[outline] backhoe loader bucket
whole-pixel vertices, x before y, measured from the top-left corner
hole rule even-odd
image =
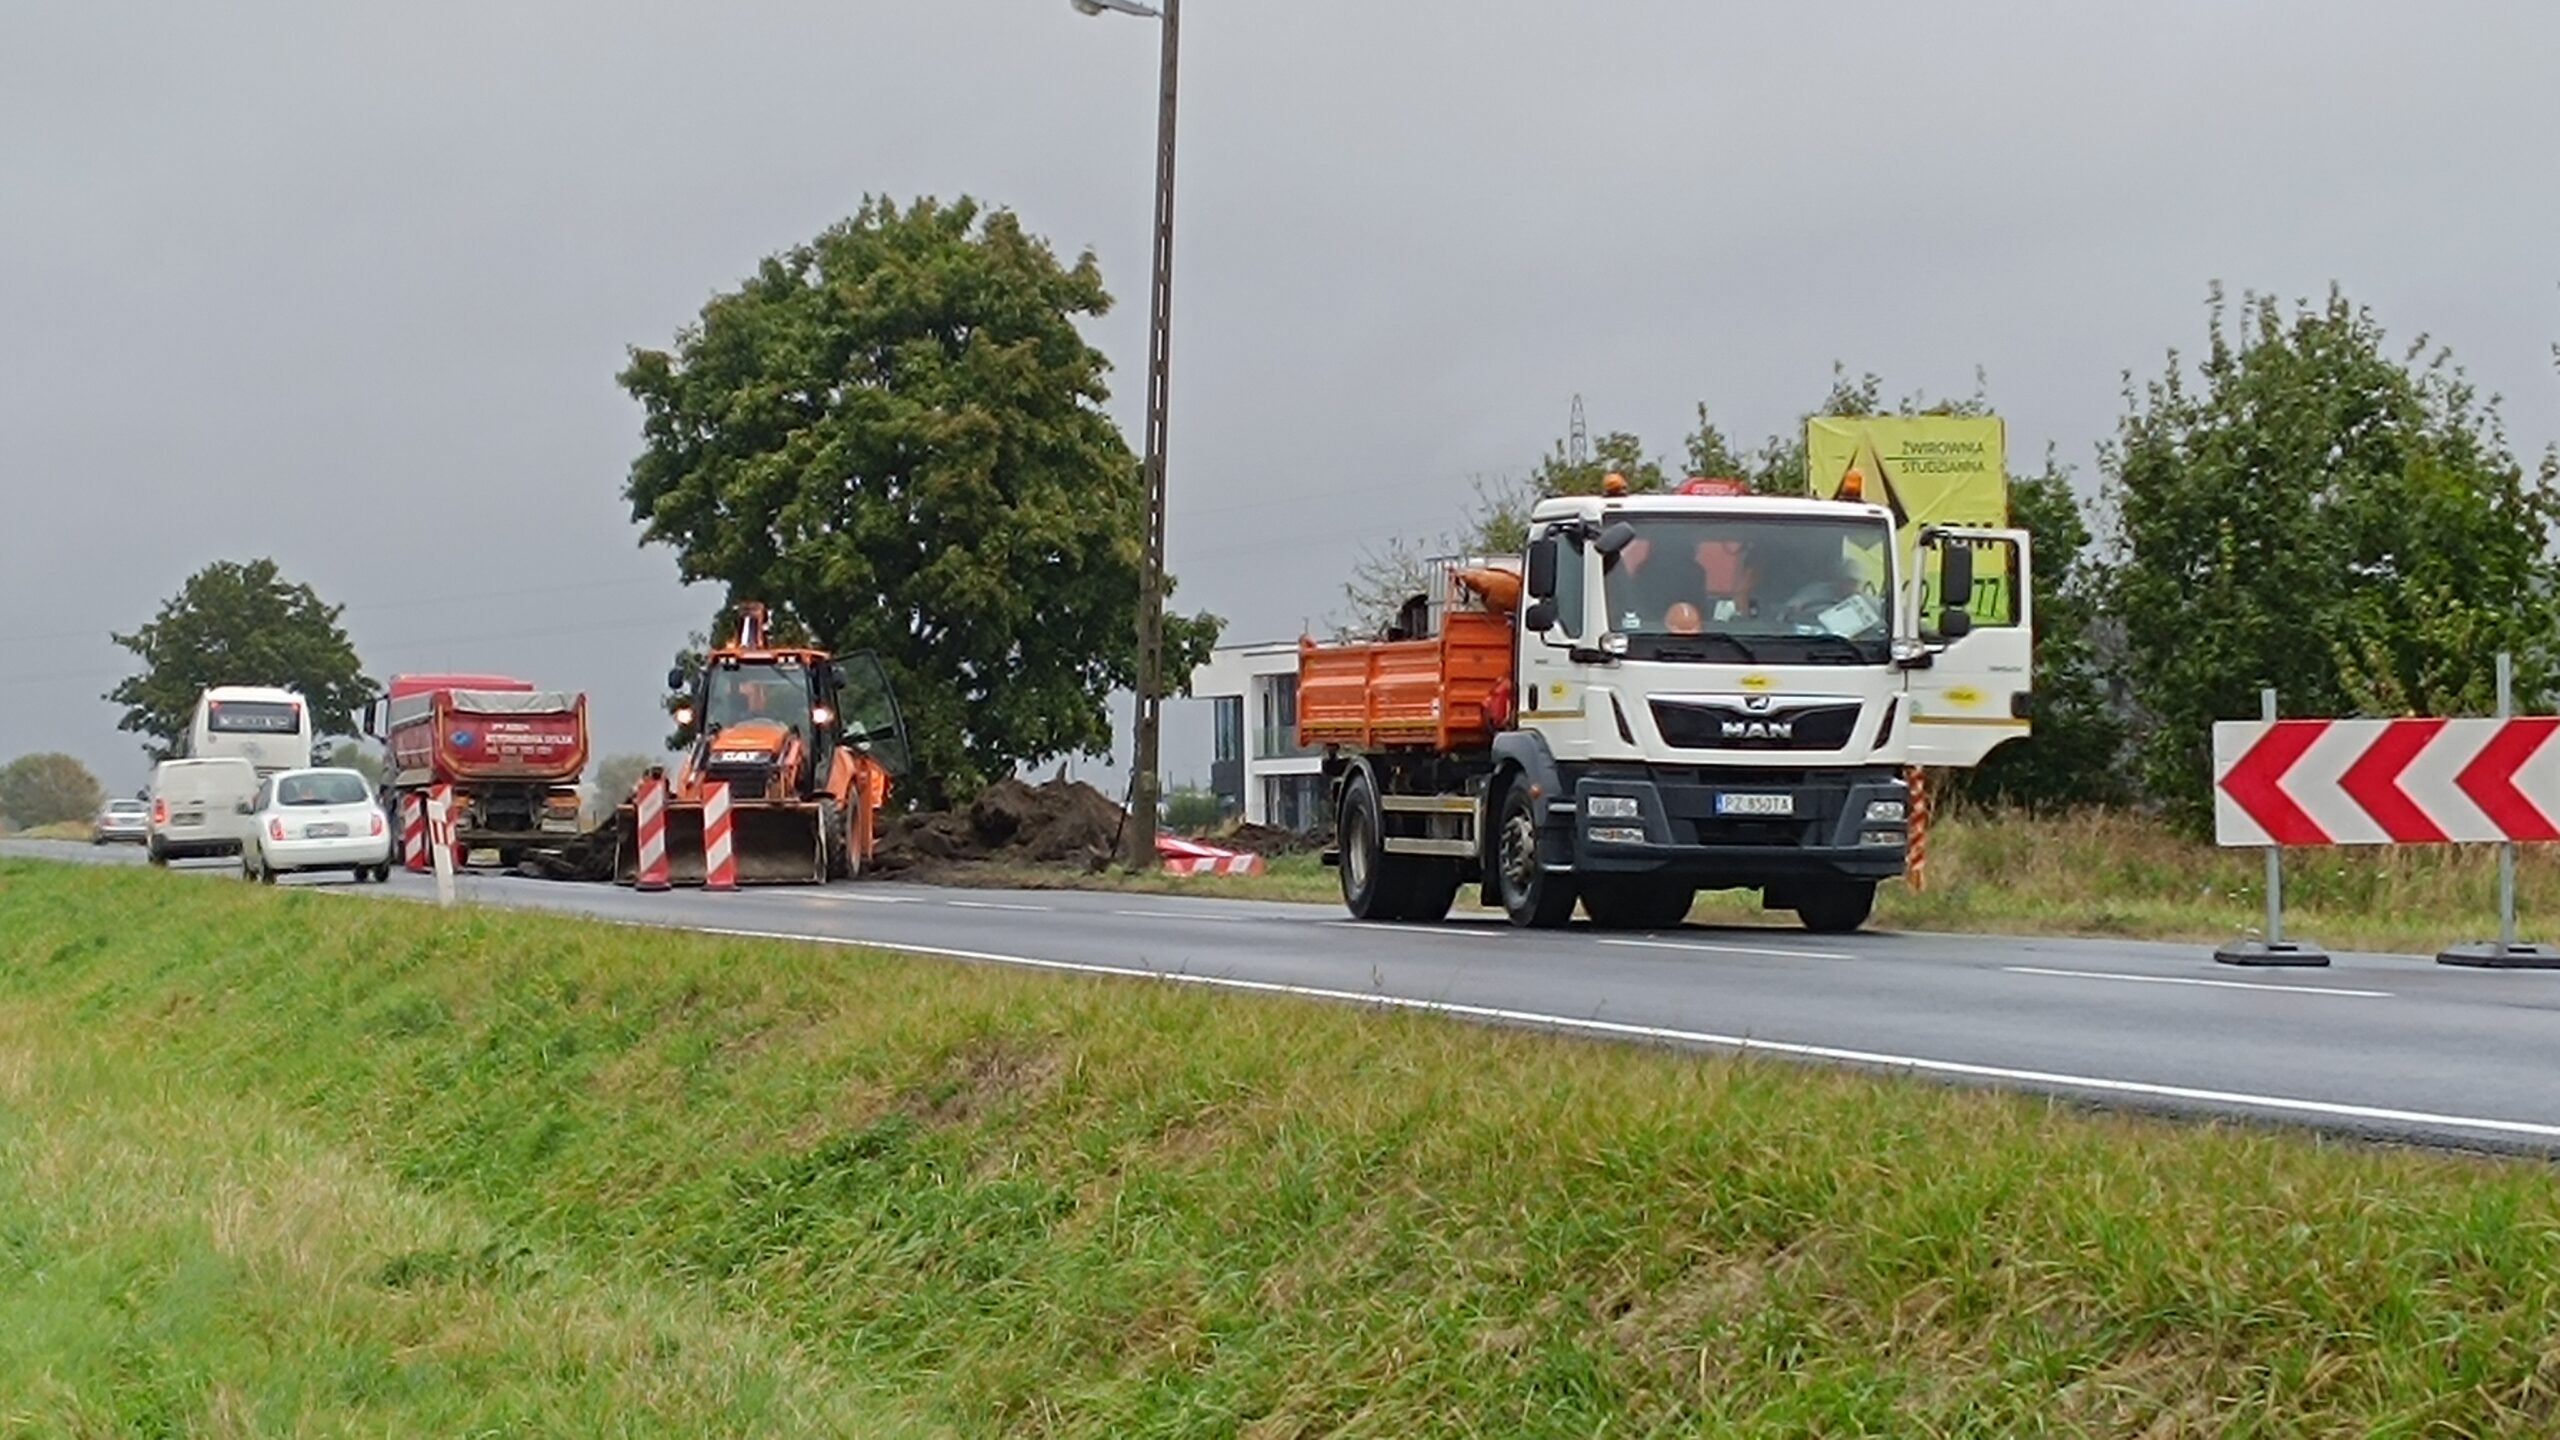
[[[738,801],[731,809],[732,847],[737,881],[740,885],[823,884],[828,877],[824,812],[819,805],[788,801]],[[665,814],[670,883],[677,886],[703,886],[707,873],[704,839],[704,809],[699,803],[670,802]],[[632,885],[637,879],[637,812],[629,803],[618,809],[614,875],[618,884]]]

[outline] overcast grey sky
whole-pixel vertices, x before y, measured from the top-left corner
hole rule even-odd
[[[1701,398],[1746,441],[1792,425],[1840,360],[1903,391],[1970,392],[1978,367],[2021,455],[2052,445],[2089,480],[2127,369],[2154,374],[2168,345],[2197,346],[2207,282],[2307,296],[2338,280],[2400,336],[2431,332],[2498,393],[2520,451],[2560,438],[2560,214],[2547,65],[2560,50],[2560,8],[2541,3],[1704,4],[1694,0],[1192,0],[1186,18],[1171,478],[1177,601],[1228,615],[1231,639],[1284,637],[1333,610],[1359,537],[1447,528],[1479,475],[1526,465],[1560,435],[1577,391],[1596,429],[1631,428],[1671,452]],[[620,494],[638,414],[612,382],[628,344],[663,345],[709,296],[874,193],[983,196],[1069,251],[1094,247],[1122,307],[1093,332],[1120,365],[1115,410],[1134,437],[1140,406],[1155,35],[1146,21],[1077,17],[1062,0],[324,3],[0,0],[0,719],[0,754],[69,749],[122,791],[146,771],[100,695],[126,668],[104,631],[137,624],[202,563],[267,554],[339,602],[369,670],[490,668],[592,693],[602,749],[650,744],[667,657],[718,598],[676,585],[668,552],[638,549]],[[1206,719],[1176,706],[1169,774],[1206,775]]]

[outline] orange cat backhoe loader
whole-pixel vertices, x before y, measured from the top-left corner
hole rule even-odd
[[[672,883],[697,886],[705,880],[703,799],[706,782],[726,781],[731,799],[733,848],[739,884],[822,883],[857,873],[876,854],[879,815],[893,777],[906,767],[904,727],[883,669],[869,654],[839,662],[823,650],[769,644],[765,605],[744,603],[735,642],[711,650],[688,698],[675,711],[680,730],[692,738],[685,757],[668,781],[666,835]],[[637,879],[637,796],[626,798],[617,811],[615,877],[624,884]],[[670,690],[685,691],[682,669],[669,672]]]

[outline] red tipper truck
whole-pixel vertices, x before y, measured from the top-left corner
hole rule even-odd
[[[577,786],[590,752],[585,697],[582,693],[538,690],[529,682],[505,676],[432,674],[394,676],[387,695],[367,711],[367,733],[385,742],[383,795],[395,817],[405,796],[441,783],[452,787],[457,843],[466,851],[494,848],[502,865],[515,863],[524,848],[550,838],[576,835],[580,828],[581,797]]]

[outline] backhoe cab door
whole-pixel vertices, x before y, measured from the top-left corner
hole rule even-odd
[[[1919,537],[1908,614],[1916,618],[1917,637],[1929,645],[1928,663],[1905,671],[1905,708],[1911,722],[1907,740],[1908,762],[1917,766],[1970,768],[1980,764],[1999,744],[2028,734],[2032,676],[2031,554],[2026,531],[1932,526]]]
[[[836,667],[842,738],[893,778],[905,774],[911,761],[904,720],[883,666],[875,655],[863,652],[840,661]]]

